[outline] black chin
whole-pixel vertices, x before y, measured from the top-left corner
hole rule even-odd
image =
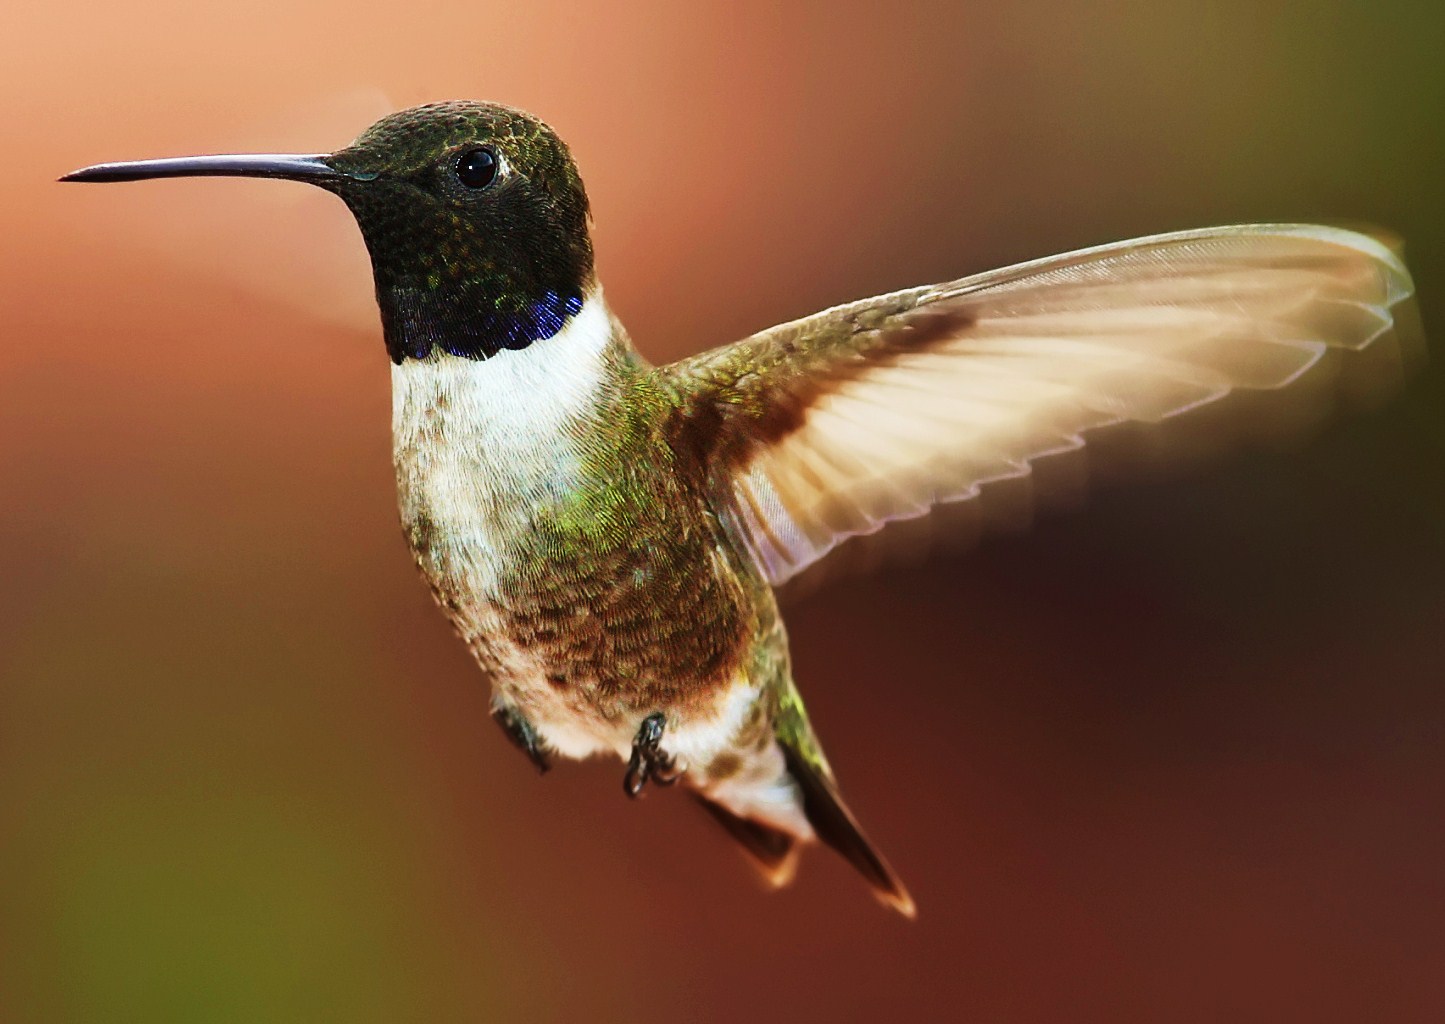
[[[488,359],[505,350],[520,350],[557,335],[581,309],[585,299],[579,291],[563,295],[549,290],[511,310],[496,309],[484,301],[468,301],[467,291],[451,292],[397,286],[378,292],[386,345],[393,363],[401,364],[406,359],[424,359],[438,353],[474,360]]]

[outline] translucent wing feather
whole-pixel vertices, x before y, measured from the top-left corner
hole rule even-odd
[[[1417,352],[1409,273],[1392,250],[1365,234],[1325,227],[1261,224],[1160,235],[1069,253],[944,284],[912,289],[831,309],[658,370],[676,400],[672,427],[676,449],[698,460],[718,500],[776,585],[790,578],[846,540],[946,505],[942,519],[954,537],[974,535],[991,520],[1030,514],[1044,475],[1053,489],[1078,483],[1079,472],[1054,472],[1055,456],[1078,451],[1095,431],[1130,424],[1154,424],[1143,446],[1155,451],[1215,446],[1228,436],[1286,429],[1316,417],[1335,392],[1376,393],[1398,378],[1402,352]],[[1332,351],[1356,361],[1332,366]]]

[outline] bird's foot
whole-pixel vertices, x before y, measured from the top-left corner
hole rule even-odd
[[[624,778],[624,790],[629,797],[638,797],[647,782],[651,781],[658,785],[671,785],[682,775],[673,758],[662,750],[660,745],[665,728],[665,715],[661,712],[655,712],[643,720],[633,741],[632,751]]]
[[[542,747],[540,739],[531,723],[519,711],[503,705],[493,707],[492,716],[510,740],[525,753],[540,773],[546,773],[550,767],[550,761]]]

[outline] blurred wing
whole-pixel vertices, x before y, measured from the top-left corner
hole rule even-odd
[[[1399,376],[1400,351],[1382,339],[1417,340],[1405,320],[1399,332],[1392,309],[1412,295],[1412,282],[1400,259],[1373,237],[1335,228],[1285,225],[1228,227],[1155,236],[1069,253],[944,284],[913,289],[844,305],[660,369],[677,405],[671,426],[675,449],[695,460],[774,584],[784,582],[850,537],[873,533],[892,521],[914,519],[940,505],[955,531],[975,532],[990,516],[979,494],[1013,493],[1003,504],[1029,515],[1035,496],[1003,482],[1028,485],[1042,457],[1080,450],[1086,432],[1128,423],[1155,424],[1151,444],[1177,420],[1202,423],[1211,442],[1237,419],[1252,426],[1285,426],[1305,415],[1282,396],[1314,393],[1301,379],[1333,349],[1381,353],[1337,378],[1349,391],[1378,391]],[[1204,411],[1227,395],[1271,392],[1223,420]]]

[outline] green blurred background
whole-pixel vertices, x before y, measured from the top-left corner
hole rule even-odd
[[[1404,236],[1429,331],[1445,323],[1445,5],[1413,2],[1015,3],[407,3],[377,14],[343,2],[52,4],[8,5],[0,51],[5,154],[0,167],[0,1012],[3,1021],[560,1021],[565,1020],[1440,1021],[1445,1005],[1445,374],[1429,368],[1386,408],[1338,420],[1297,453],[1248,455],[1184,478],[1099,490],[1087,508],[964,557],[834,587],[792,611],[796,668],[851,801],[920,900],[916,925],[882,912],[838,859],[815,852],[791,890],[767,896],[711,824],[672,791],[628,804],[613,765],[564,766],[541,781],[487,721],[487,687],[415,578],[395,521],[389,453],[389,384],[361,247],[342,205],[318,191],[273,182],[171,182],[100,189],[53,184],[56,174],[93,161],[238,149],[334,149],[385,110],[448,96],[496,99],[536,110],[568,138],[588,179],[607,295],[649,357],[670,359],[841,300],[1136,234],[1250,219],[1374,221]]]

